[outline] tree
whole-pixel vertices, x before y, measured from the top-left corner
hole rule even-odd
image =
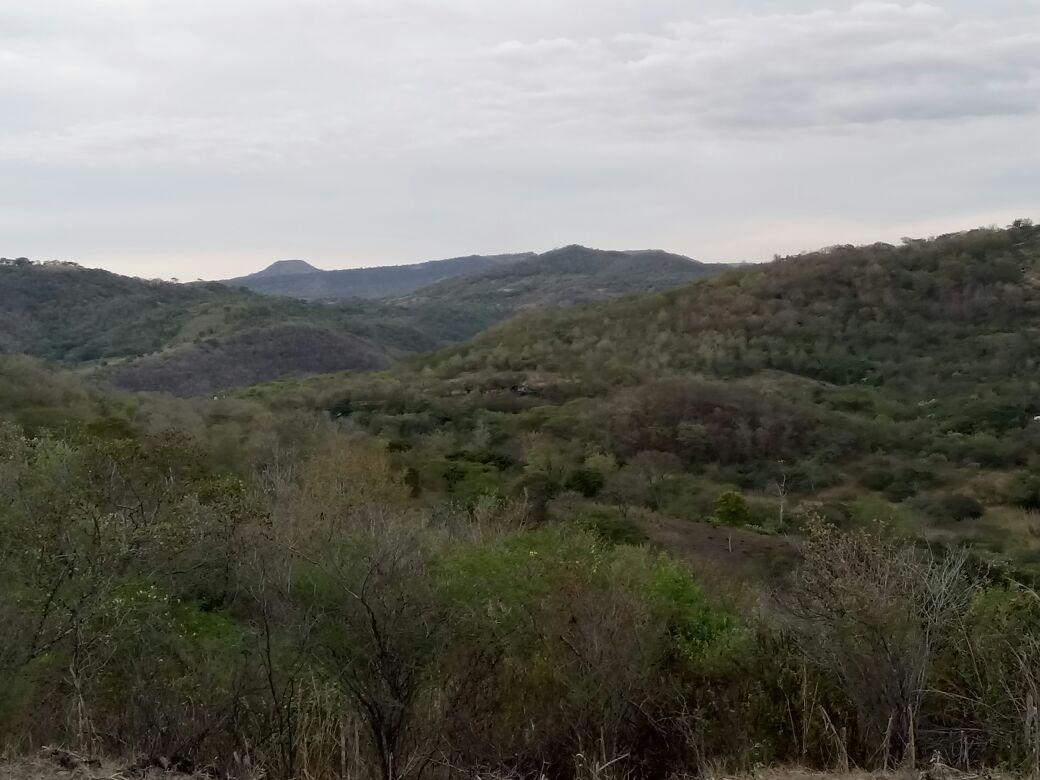
[[[747,503],[741,494],[734,491],[726,491],[718,496],[715,503],[714,520],[732,530],[736,526],[746,526],[750,520],[750,511]],[[728,551],[732,553],[732,534],[730,530],[728,536]]]

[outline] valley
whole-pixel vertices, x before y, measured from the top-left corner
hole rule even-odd
[[[83,755],[134,753],[153,765],[243,773],[246,754],[254,776],[402,777],[397,760],[499,767],[504,776],[608,777],[606,767],[622,763],[628,776],[663,776],[709,759],[730,765],[891,766],[936,754],[949,764],[1028,767],[1028,700],[1006,694],[1035,686],[1040,634],[1037,427],[1040,229],[1022,219],[1004,229],[984,228],[894,245],[838,246],[751,266],[716,268],[662,253],[608,253],[572,247],[447,280],[392,298],[318,302],[268,296],[226,285],[148,282],[66,265],[0,265],[0,305],[7,322],[0,361],[0,582],[6,593],[0,629],[26,639],[0,649],[0,731],[31,744],[70,743]]]

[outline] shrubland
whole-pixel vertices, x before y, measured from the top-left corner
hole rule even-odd
[[[760,764],[893,767],[940,752],[949,763],[1028,769],[1038,758],[1032,712],[1040,603],[1033,591],[952,547],[918,545],[895,529],[875,526],[845,532],[817,518],[804,526],[801,550],[781,579],[737,594],[694,565],[647,544],[618,505],[588,503],[581,493],[609,490],[621,467],[604,455],[586,458],[586,472],[609,474],[602,484],[582,471],[568,476],[572,498],[539,507],[532,480],[522,491],[426,492],[400,459],[405,450],[342,421],[300,413],[291,427],[277,413],[242,400],[237,420],[219,414],[216,403],[106,394],[31,362],[5,363],[7,421],[0,431],[0,586],[5,596],[0,613],[0,737],[10,753],[56,743],[85,754],[133,755],[168,766],[274,777],[421,777],[491,773],[501,776],[663,776],[722,766],[738,769]],[[681,463],[661,456],[638,458],[642,488],[651,496]],[[523,456],[546,474],[563,475],[554,444],[533,433]],[[719,523],[741,524],[755,509],[735,492],[711,506]],[[32,430],[14,422],[46,390],[50,424],[38,413]]]
[[[0,360],[0,670],[0,744],[12,754],[48,745],[239,777],[676,777],[789,763],[822,769],[911,767],[934,758],[960,768],[1039,772],[1040,598],[1033,587],[1039,486],[1032,399],[1038,229],[1023,223],[900,246],[842,247],[723,275],[672,293],[523,318],[460,347],[384,372],[273,383],[213,401],[116,392],[21,357]]]
[[[559,496],[578,494],[597,510],[647,510],[692,520],[710,519],[721,495],[739,493],[747,510],[730,517],[730,523],[770,533],[796,531],[815,513],[848,530],[880,518],[927,540],[968,542],[977,556],[1031,577],[1040,556],[1032,492],[1038,479],[1037,314],[1040,309],[1040,229],[1022,220],[1005,229],[983,229],[895,246],[839,247],[729,272],[673,291],[594,306],[531,314],[489,331],[465,345],[424,357],[386,373],[335,376],[256,387],[244,395],[276,408],[321,409],[351,427],[386,439],[420,491],[465,502],[491,489],[510,495],[527,495],[536,509],[550,509]]]

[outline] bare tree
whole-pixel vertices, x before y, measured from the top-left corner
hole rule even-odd
[[[979,584],[966,574],[966,553],[962,550],[944,551],[943,555],[922,550],[882,531],[845,534],[817,522],[812,528],[792,594],[793,611],[799,620],[805,654],[837,677],[854,707],[864,750],[876,749],[874,758],[885,764],[891,758],[911,765],[915,760],[922,701],[933,660],[951,634],[953,620],[965,612]]]
[[[788,490],[787,486],[788,474],[783,460],[779,460],[778,464],[781,470],[781,476],[774,480],[774,486],[778,494],[779,508],[778,529],[782,532],[784,528],[786,501]]]

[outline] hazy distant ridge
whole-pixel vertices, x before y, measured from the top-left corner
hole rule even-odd
[[[404,265],[335,270],[319,270],[301,260],[279,261],[257,273],[224,281],[228,285],[244,287],[258,293],[291,297],[309,300],[324,300],[350,298],[379,298],[405,295],[418,289],[451,278],[474,274],[531,257],[534,253],[520,253],[489,256],[476,255]]]

